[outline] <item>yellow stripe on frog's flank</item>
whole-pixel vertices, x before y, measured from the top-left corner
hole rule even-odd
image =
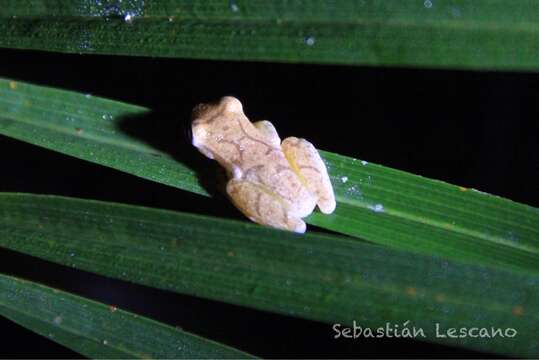
[[[289,151],[283,151],[288,162],[292,170],[297,176],[299,180],[305,188],[309,189],[308,183],[304,177],[301,173],[300,169],[296,162],[296,158],[294,154]]]

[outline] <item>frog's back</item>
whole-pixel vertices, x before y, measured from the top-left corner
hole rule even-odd
[[[286,205],[290,212],[297,216],[302,217],[309,215],[313,210],[316,205],[316,198],[302,182],[300,177],[294,171],[284,156],[281,151],[281,157],[277,153],[267,154],[263,160],[252,164],[243,171],[241,177],[245,180],[261,186],[275,196]]]

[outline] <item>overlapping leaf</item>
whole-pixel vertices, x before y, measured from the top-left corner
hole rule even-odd
[[[3,0],[0,16],[0,47],[81,53],[213,59],[253,60],[312,63],[355,64],[493,69],[539,69],[539,45],[536,40],[539,35],[539,23],[535,15],[539,12],[539,3],[532,1],[512,1],[510,7],[505,0],[401,0],[397,1],[353,0],[328,1],[324,0],[297,1],[205,0],[184,1],[174,0],[128,0],[120,1],[64,0],[52,2],[45,0]]]
[[[418,340],[446,343],[485,351],[533,357],[539,355],[539,342],[535,332],[539,318],[538,277],[459,263],[390,249],[353,240],[349,238],[311,233],[301,235],[262,227],[248,223],[132,206],[48,196],[5,193],[0,195],[0,246],[80,269],[163,289],[344,326],[356,325],[375,329],[387,326],[423,329],[424,336],[416,335]],[[500,327],[503,334],[484,339],[471,336],[453,338],[447,335],[448,328],[467,329],[485,327],[490,335]],[[337,332],[328,325],[328,336],[336,336]]]
[[[0,315],[90,358],[247,358],[247,354],[143,317],[122,310],[28,281],[0,274]],[[5,230],[1,236],[6,236]]]
[[[458,260],[501,267],[535,274],[539,273],[539,209],[470,189],[463,188],[328,152],[322,152],[335,188],[338,204],[336,212],[329,216],[315,213],[307,219],[309,223],[377,243]],[[121,128],[123,118],[147,114],[149,109],[81,94],[0,79],[0,133],[14,138],[113,168],[151,180],[203,195],[208,195],[207,190],[201,186],[197,172],[201,170],[192,166],[192,157],[202,158],[193,151],[175,157],[146,143],[141,139],[132,137]],[[142,116],[131,120],[144,122],[146,118]]]

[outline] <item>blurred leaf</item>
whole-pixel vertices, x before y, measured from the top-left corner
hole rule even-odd
[[[538,277],[459,263],[381,247],[338,236],[321,235],[313,232],[302,235],[266,228],[249,223],[133,206],[41,195],[2,193],[0,197],[0,246],[79,269],[172,291],[329,323],[352,325],[355,320],[359,326],[374,328],[398,325],[423,329],[425,337],[417,336],[418,340],[456,345],[478,350],[530,357],[539,357],[539,340],[536,335],[539,319]],[[436,335],[447,333],[448,328],[486,327],[491,335],[491,328],[514,329],[518,334],[512,337],[473,338],[443,338]],[[328,336],[338,335],[328,325]]]
[[[56,0],[3,0],[0,16],[0,47],[79,53],[237,60],[254,60],[288,62],[432,67],[490,69],[535,70],[539,69],[539,23],[536,16],[539,12],[539,3],[535,1],[512,1],[509,6],[507,0],[410,0],[388,1],[364,0],[257,1],[241,0],[124,0]]]
[[[170,326],[100,303],[28,281],[0,274],[0,315],[73,350],[89,358],[232,358],[246,358],[247,354],[174,328]]]
[[[337,211],[329,216],[316,212],[307,219],[309,223],[376,243],[442,257],[539,274],[539,209],[491,195],[433,180],[328,152],[322,152],[330,173],[338,202]],[[199,182],[199,178],[208,178],[214,176],[196,176],[211,162],[202,156],[178,134],[174,134],[174,148],[167,152],[130,135],[124,129],[125,120],[148,128],[147,109],[101,98],[0,79],[0,133],[24,141],[79,158],[110,167],[154,181],[203,195],[209,195]],[[169,135],[164,132],[157,136],[164,138]],[[199,159],[199,164],[193,164],[192,159]],[[150,126],[159,128],[155,120]]]

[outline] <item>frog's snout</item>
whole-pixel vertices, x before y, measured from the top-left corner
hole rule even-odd
[[[196,105],[193,109],[191,114],[191,118],[186,127],[184,132],[187,140],[191,143],[196,146],[197,136],[197,132],[203,123],[202,119],[206,116],[208,111],[211,110],[210,104],[203,103]]]
[[[184,135],[184,136],[187,142],[192,143],[193,139],[193,135],[192,124],[190,121],[186,124],[185,125],[183,129]]]
[[[193,139],[193,128],[196,118],[192,116],[191,118],[187,117],[182,121],[181,130],[183,136],[185,141],[189,143],[192,143]],[[194,111],[193,109],[193,113],[194,115]]]
[[[194,120],[188,130],[188,136],[191,143],[193,145],[196,147],[199,147],[199,145],[205,142],[206,137],[207,133],[205,123],[199,120]]]

